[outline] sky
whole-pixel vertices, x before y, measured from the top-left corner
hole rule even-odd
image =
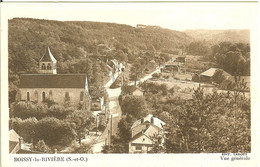
[[[132,26],[136,26],[136,24],[155,25],[170,29],[176,30],[199,29],[250,29],[250,27],[255,20],[252,19],[256,16],[256,11],[257,3],[234,2],[228,3],[229,2],[216,3],[188,2],[184,3],[176,2],[163,2],[158,3],[4,3],[4,13],[9,20],[15,17],[21,17],[45,19],[53,20],[70,21],[74,20],[81,21],[87,21],[110,22],[122,24],[127,24]]]

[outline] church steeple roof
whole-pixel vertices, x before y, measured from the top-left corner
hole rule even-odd
[[[51,62],[56,62],[56,60],[52,54],[49,47],[47,47],[47,48],[44,55],[41,57],[40,62],[45,61],[43,62],[53,61]]]

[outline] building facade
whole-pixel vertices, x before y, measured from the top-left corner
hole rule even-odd
[[[163,143],[164,130],[163,127],[165,124],[164,122],[150,114],[145,117],[135,122],[134,123],[131,128],[131,132],[132,138],[129,143],[129,153],[147,153],[152,150],[153,147],[155,142],[155,138],[159,137],[163,138],[162,139],[161,143]]]
[[[61,105],[68,104],[71,106],[85,108],[89,108],[91,100],[88,89],[88,83],[86,74],[57,74],[57,62],[51,52],[49,47],[39,62],[39,74],[22,74],[20,77],[20,85],[19,90],[17,96],[17,101],[31,101],[36,103],[40,103],[45,102],[49,100]]]

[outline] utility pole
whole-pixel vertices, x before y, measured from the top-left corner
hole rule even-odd
[[[109,151],[110,149],[110,139],[111,141],[110,136],[110,130],[108,130],[108,141]]]
[[[110,128],[110,139],[112,135],[112,118],[113,118],[111,113],[111,117]]]
[[[98,113],[96,116],[96,134],[97,136],[98,126]]]

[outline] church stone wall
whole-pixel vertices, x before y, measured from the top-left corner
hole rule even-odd
[[[85,93],[85,89],[83,88],[21,88],[20,91],[20,100],[25,101],[27,101],[27,92],[29,92],[30,97],[30,101],[32,101],[40,103],[43,101],[43,92],[45,92],[45,99],[49,99],[59,104],[65,104],[65,100],[66,92],[68,92],[70,105],[73,106],[79,106],[80,102],[82,105],[84,101],[85,104],[88,100]],[[81,92],[84,92],[83,101],[80,100]],[[50,92],[51,90],[51,94]]]

